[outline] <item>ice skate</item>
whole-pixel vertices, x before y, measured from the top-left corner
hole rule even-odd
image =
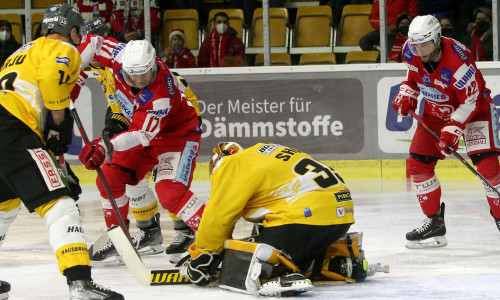
[[[167,247],[165,252],[169,257],[169,263],[175,264],[180,261],[180,260],[189,253],[187,251],[190,245],[194,242],[195,238],[195,232],[188,227],[184,228],[175,230],[176,234],[172,243],[172,244]]]
[[[407,233],[406,236],[407,241],[406,246],[407,248],[411,249],[430,248],[443,247],[447,245],[447,241],[445,237],[446,231],[444,220],[444,216],[445,204],[441,202],[441,208],[434,216],[426,217],[420,226],[412,231]]]
[[[0,300],[4,300],[9,298],[9,294],[7,293],[11,290],[11,286],[8,282],[0,280]]]
[[[273,278],[266,281],[262,283],[261,287],[258,291],[258,294],[262,296],[268,296],[275,297],[279,296],[286,297],[295,296],[300,294],[311,290],[313,286],[310,280],[305,278],[305,276],[299,273],[291,273],[277,278]]]
[[[70,300],[122,300],[124,299],[123,295],[113,291],[105,288],[95,283],[91,280],[76,280],[68,283],[69,287],[70,295]]]
[[[160,214],[158,212],[154,218],[152,225],[146,228],[139,228],[139,230],[132,239],[132,243],[137,250],[140,256],[144,256],[162,253],[164,249],[163,249],[162,245],[163,241],[163,237],[161,231],[159,219]]]
[[[495,218],[493,215],[492,211],[490,209],[490,214],[491,214],[495,221],[495,223],[499,231],[500,231],[500,219]]]
[[[107,242],[96,250],[91,251],[89,250],[89,254],[90,260],[93,266],[106,265],[121,264],[120,256],[119,255],[111,240],[108,238]]]

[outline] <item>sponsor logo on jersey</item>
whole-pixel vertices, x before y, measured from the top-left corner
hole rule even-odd
[[[311,209],[309,208],[304,208],[303,213],[304,211],[304,215],[307,219],[307,217],[311,217],[312,215]]]
[[[410,70],[418,73],[418,68],[415,66],[405,61],[404,63],[406,64],[406,65]]]
[[[48,189],[52,191],[59,188],[63,188],[64,185],[60,177],[56,167],[53,162],[51,156],[45,151],[40,148],[38,149],[29,149],[30,154],[37,164],[40,172],[44,179]]]
[[[470,65],[469,67],[463,76],[453,84],[456,88],[461,89],[463,89],[471,79],[472,78],[473,78],[476,72],[476,70],[473,65]],[[462,69],[462,68],[463,67],[459,68]]]
[[[56,55],[56,63],[60,63],[64,64],[69,67],[69,65],[70,59],[67,57],[57,57]]]
[[[429,100],[431,100],[437,102],[445,102],[449,100],[449,96],[443,93],[437,89],[436,88],[427,86],[420,83],[417,83],[418,86],[421,92],[422,96]]]
[[[437,86],[439,86],[444,89],[448,88],[447,87],[447,84],[446,84],[442,82],[437,79],[434,79],[434,83],[433,84]]]
[[[407,43],[404,49],[403,56],[403,57],[410,62],[413,60],[413,54],[410,50],[408,45]]]
[[[153,104],[153,108],[154,109],[146,111],[150,114],[152,114],[159,117],[162,117],[167,116],[171,107],[170,104],[170,99],[168,98],[159,98],[161,99],[157,99],[151,104]]]
[[[119,53],[125,48],[126,44],[124,43],[119,43],[115,48],[113,51],[112,55],[113,59],[114,57],[115,59],[118,54]],[[120,69],[121,71],[121,68]]]
[[[271,155],[282,146],[279,145],[264,145],[258,149],[257,152],[266,155]]]
[[[425,85],[430,86],[431,84],[431,83],[430,79],[428,75],[424,74],[422,78],[423,82]]]
[[[441,73],[440,75],[440,79],[444,82],[448,84],[451,82],[452,71],[446,68],[447,67],[442,67]]]
[[[172,75],[166,75],[166,83],[168,92],[170,97],[174,97],[175,95],[175,85],[174,80],[175,80]]]
[[[336,210],[338,219],[339,218],[344,217],[345,215],[345,211],[344,207],[337,207]]]
[[[335,199],[336,197],[337,202],[341,202],[348,201],[352,200],[351,196],[350,191],[346,190],[341,190],[338,192],[334,193]]]
[[[454,51],[459,57],[463,62],[465,62],[469,60],[469,59],[463,48],[456,44],[454,44],[451,46]]]
[[[137,96],[137,100],[140,104],[144,106],[146,104],[152,99],[154,95],[153,94],[147,87],[146,89],[142,90],[142,92]]]

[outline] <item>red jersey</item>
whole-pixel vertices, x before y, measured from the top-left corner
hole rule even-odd
[[[114,137],[111,141],[116,151],[124,151],[137,146],[147,147],[168,143],[174,144],[178,141],[183,141],[187,138],[198,136],[201,132],[196,112],[194,108],[177,86],[178,82],[165,64],[157,56],[158,71],[155,80],[144,89],[140,90],[131,87],[126,83],[122,74],[122,56],[126,45],[108,37],[103,37],[89,34],[78,48],[82,58],[82,69],[94,58],[103,65],[113,69],[117,97],[123,102],[127,102],[131,104],[129,108],[122,106],[122,109],[133,109],[130,129]]]
[[[110,0],[79,0],[74,2],[74,6],[80,13],[85,20],[88,20],[94,17],[100,17],[104,22],[108,24],[110,22],[110,18],[113,12],[113,2]]]
[[[425,100],[424,114],[432,118],[436,118],[446,122],[451,118],[456,121],[465,125],[479,112],[489,111],[492,100],[490,96],[490,90],[486,88],[485,81],[480,71],[472,58],[471,52],[461,43],[451,38],[442,37],[442,59],[437,67],[433,72],[429,72],[424,65],[420,57],[413,55],[409,48],[408,42],[405,43],[403,51],[403,61],[408,67],[406,80],[401,83],[420,91]]]

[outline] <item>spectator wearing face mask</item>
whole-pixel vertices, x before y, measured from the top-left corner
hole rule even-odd
[[[388,62],[402,62],[402,49],[408,37],[409,26],[411,22],[412,18],[408,13],[401,13],[398,17],[396,24],[397,27],[396,40],[391,49],[388,56]]]
[[[185,40],[185,34],[183,30],[179,28],[174,28],[169,35],[170,47],[164,50],[164,55],[163,53],[162,59],[167,65],[170,69],[183,68],[196,68],[197,66],[196,60],[190,49],[184,46]]]
[[[10,22],[6,20],[0,20],[0,66],[2,66],[7,58],[21,46],[16,40],[12,34],[12,26]]]
[[[493,61],[493,49],[492,20],[492,10],[486,7],[480,7],[474,10],[473,14],[475,22],[468,25],[468,31],[470,34],[467,39],[466,44],[470,49],[475,60],[478,61]]]
[[[245,54],[245,47],[241,39],[237,35],[236,31],[230,27],[228,14],[220,12],[214,15],[214,21],[215,27],[204,41],[201,46],[198,58],[198,67],[231,67],[244,66],[246,65]]]
[[[441,28],[441,32],[442,36],[452,38],[456,40],[461,41],[462,39],[459,34],[457,30],[457,23],[456,19],[452,14],[448,14],[441,17],[440,22]]]

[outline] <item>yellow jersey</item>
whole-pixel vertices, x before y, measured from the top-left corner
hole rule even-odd
[[[196,249],[204,253],[218,252],[222,251],[224,240],[231,238],[235,223],[242,217],[251,222],[262,222],[265,227],[278,226],[287,224],[328,225],[354,223],[353,210],[353,202],[348,188],[336,171],[297,149],[275,144],[266,144],[260,143],[242,151],[225,157],[215,165],[211,179],[211,192],[196,235]]]
[[[61,110],[69,107],[70,94],[79,76],[81,60],[79,52],[73,45],[56,39],[49,39],[42,37],[24,45],[11,55],[5,62],[0,71],[0,104],[13,115],[22,121],[43,139],[43,130],[48,110]]]

